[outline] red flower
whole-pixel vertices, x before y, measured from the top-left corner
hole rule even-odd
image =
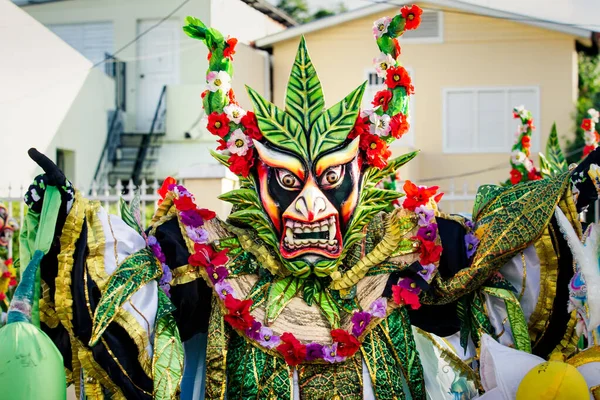
[[[212,57],[212,52],[209,51],[207,57],[207,59],[209,62]]]
[[[386,75],[385,84],[391,89],[398,87],[404,87],[408,95],[413,94],[414,92],[414,87],[412,86],[411,79],[408,73],[404,67],[400,66],[396,67],[391,67],[386,70]]]
[[[221,113],[213,112],[208,117],[208,122],[207,129],[213,134],[223,138],[229,133],[229,119],[225,113]]]
[[[349,333],[342,329],[336,329],[331,331],[331,336],[334,342],[338,342],[337,353],[338,355],[344,357],[349,357],[355,354],[358,350],[360,346],[360,342],[353,336]]]
[[[391,156],[391,152],[384,140],[383,140],[376,135],[368,133],[368,134],[361,135],[359,146],[366,154],[366,158],[368,163],[376,168],[383,169],[387,164],[387,159]]]
[[[295,338],[293,334],[286,332],[281,335],[281,339],[282,343],[278,346],[277,345],[277,350],[282,354],[287,364],[291,366],[295,366],[303,362],[306,356],[307,351],[306,346],[301,343]]]
[[[373,107],[382,106],[383,111],[387,111],[391,100],[393,95],[391,91],[387,90],[384,90],[377,92],[372,103]]]
[[[590,119],[585,119],[582,121],[581,128],[585,131],[591,131],[592,129],[592,120]]]
[[[532,170],[528,172],[528,180],[533,181],[542,179],[541,176],[538,171],[534,168]]]
[[[238,104],[235,98],[235,95],[233,89],[230,89],[227,94],[230,104],[234,104],[236,105]]]
[[[201,98],[204,99],[208,93],[209,91],[210,90],[206,90],[201,93]]]
[[[532,120],[531,118],[526,121],[527,125],[529,125],[529,127],[531,130],[535,130],[535,126],[533,124],[533,118]]]
[[[10,282],[9,283],[9,287],[12,287],[17,285],[17,281],[16,278],[11,278]]]
[[[407,180],[403,187],[406,197],[403,203],[403,207],[409,210],[414,211],[418,207],[427,204],[432,196],[434,196],[439,188],[438,186],[426,187],[421,187],[417,186],[409,180]]]
[[[212,219],[215,218],[216,214],[215,212],[204,208],[201,208],[196,211],[203,219],[207,221]]]
[[[226,150],[227,148],[227,142],[223,139],[219,138],[217,141],[218,145],[219,144],[217,148],[216,149],[217,151],[222,150]]]
[[[528,136],[523,136],[521,140],[521,143],[522,147],[527,148],[531,147],[530,146],[530,137]]]
[[[350,132],[348,136],[348,139],[355,139],[356,137],[364,135],[369,133],[370,129],[370,125],[369,118],[368,116],[362,117],[358,116],[355,122],[355,124],[353,128]]]
[[[0,301],[4,301],[6,298],[6,297],[5,293],[0,292]]]
[[[406,115],[399,113],[394,116],[390,121],[390,130],[391,134],[394,138],[399,139],[406,133],[407,133],[410,128],[410,124],[408,123]]]
[[[253,148],[250,148],[245,156],[240,156],[236,154],[232,154],[228,160],[230,164],[229,169],[235,174],[240,175],[244,177],[248,177],[250,170],[254,163]]]
[[[422,9],[416,5],[410,6],[405,6],[401,8],[401,15],[406,19],[405,26],[405,30],[411,30],[415,29],[419,26],[421,21]]]
[[[250,307],[254,301],[251,300],[239,300],[228,294],[225,299],[224,303],[229,313],[223,317],[234,329],[245,330],[251,327],[254,319],[249,312]]]
[[[226,45],[224,50],[223,52],[223,56],[227,58],[232,59],[234,54],[235,54],[235,48],[238,42],[239,41],[235,38],[231,38],[226,41]]]
[[[399,41],[395,38],[394,37],[393,41],[395,49],[395,54],[394,58],[396,59],[400,56],[401,52],[401,47],[400,49]]]
[[[600,134],[596,131],[594,131],[595,139],[596,137],[596,142],[600,142]]]
[[[12,276],[10,272],[9,271],[5,271],[2,275],[3,278],[10,278]]]
[[[418,309],[421,305],[418,294],[416,294],[408,290],[397,285],[393,285],[392,288],[393,296],[393,300],[399,305],[405,305],[409,307],[414,310]]]
[[[588,145],[590,146],[585,146],[583,150],[583,154],[584,158],[586,156],[594,150],[595,150],[596,146],[592,145]]]
[[[178,198],[174,199],[174,203],[178,211],[184,211],[195,210],[196,206],[194,202],[190,196],[181,196]]]
[[[160,195],[159,204],[162,203],[162,202],[170,189],[171,186],[177,184],[177,182],[174,178],[170,177],[167,177],[164,181],[160,188],[156,191]]]
[[[255,114],[252,112],[247,112],[242,118],[240,122],[245,129],[245,134],[256,140],[261,140],[263,137],[258,127],[258,123]]]
[[[420,254],[420,261],[422,265],[427,265],[439,261],[442,251],[442,246],[436,245],[435,242],[426,240],[420,237],[415,237],[420,243],[420,249],[419,247]]]
[[[515,185],[522,181],[522,176],[521,172],[516,169],[512,169],[510,173],[510,179],[512,184]]]
[[[205,268],[211,266],[222,266],[226,264],[228,260],[227,254],[229,249],[225,249],[218,252],[215,251],[211,245],[194,243],[194,254],[190,255],[188,259],[189,264],[193,266],[201,266]]]

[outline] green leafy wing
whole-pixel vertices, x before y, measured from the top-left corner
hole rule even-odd
[[[258,126],[261,132],[266,139],[275,146],[284,148],[291,151],[304,159],[308,159],[306,137],[301,125],[293,118],[270,102],[266,100],[251,88],[247,86],[247,92],[253,104],[254,111],[258,122]]]
[[[271,284],[267,301],[266,310],[266,325],[270,325],[279,315],[296,294],[302,290],[304,280],[293,276],[289,276]]]
[[[346,140],[356,121],[366,84],[366,81],[341,101],[319,116],[310,130],[310,155],[313,160],[320,154],[330,149],[340,145]]]
[[[553,124],[547,143],[546,148],[546,157],[553,171],[554,175],[567,171],[568,167],[563,153],[559,143],[557,131],[556,124]]]
[[[285,106],[286,113],[293,117],[307,132],[322,112],[324,107],[324,99],[321,84],[315,69],[309,56],[304,37],[302,37],[298,49],[287,87]]]

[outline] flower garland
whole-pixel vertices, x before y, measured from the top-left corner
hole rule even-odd
[[[595,125],[598,123],[600,114],[598,111],[592,108],[588,110],[589,118],[582,120],[581,128],[583,129],[584,133],[585,146],[583,150],[583,157],[585,157],[595,149],[598,147],[600,140],[600,136],[595,129]]]
[[[8,259],[3,262],[3,264],[0,260],[0,264],[2,272],[0,276],[0,302],[5,302],[8,298],[8,291],[17,285],[16,269],[14,268],[12,259]]]
[[[517,127],[516,142],[512,149],[510,180],[510,184],[514,185],[523,182],[542,179],[540,173],[535,167],[533,162],[530,158],[531,136],[534,129],[532,114],[522,106],[514,107],[513,114],[513,118],[520,119],[521,124]]]

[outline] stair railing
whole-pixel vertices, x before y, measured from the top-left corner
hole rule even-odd
[[[124,130],[122,112],[118,109],[111,112],[107,137],[94,175],[93,182],[100,182],[106,180],[108,177],[109,168],[114,164],[118,147],[120,143],[121,135]]]

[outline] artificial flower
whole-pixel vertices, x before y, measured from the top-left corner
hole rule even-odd
[[[230,84],[231,78],[227,72],[223,71],[210,71],[207,75],[207,89],[212,92],[215,92],[221,89],[225,95],[231,88]]]
[[[373,59],[373,62],[377,75],[382,78],[386,78],[386,72],[388,68],[395,66],[396,63],[394,59],[391,55],[385,53],[381,53],[377,58]]]
[[[331,331],[331,336],[334,342],[337,342],[337,355],[344,357],[349,357],[355,354],[359,348],[360,344],[356,338],[344,330],[342,329],[336,329]]]
[[[375,94],[374,99],[372,102],[373,107],[374,106],[381,106],[384,112],[388,110],[389,104],[391,100],[393,95],[391,91],[387,90],[381,90]]]
[[[254,340],[258,340],[260,336],[260,329],[262,328],[262,324],[258,321],[254,320],[249,328],[246,329],[245,333],[247,337]]]
[[[527,124],[519,124],[517,130],[518,134],[523,134],[527,133],[530,129],[530,126]]]
[[[424,206],[417,206],[414,211],[418,217],[418,225],[421,226],[426,226],[430,224],[433,220],[434,216],[434,211]]]
[[[204,224],[204,220],[201,215],[196,210],[193,209],[189,210],[180,212],[180,217],[181,221],[185,226],[189,226],[195,228],[202,226]]]
[[[208,121],[207,128],[209,132],[219,137],[223,138],[228,134],[230,129],[229,124],[230,120],[225,113],[221,113],[213,112],[208,117]]]
[[[253,139],[257,140],[261,140],[263,136],[262,135],[258,127],[257,118],[253,112],[247,112],[241,119],[241,124],[245,129],[245,133]]]
[[[206,96],[210,91],[208,90],[204,90],[201,94],[201,99],[204,99]]]
[[[286,333],[288,332],[282,334],[280,338],[282,343],[278,347],[277,345],[277,350],[282,354],[287,364],[291,366],[295,366],[303,362],[306,356],[307,352],[306,346],[301,343],[290,333]]]
[[[401,8],[401,13],[405,20],[405,30],[411,30],[415,29],[419,26],[421,21],[422,9],[416,5],[410,6],[405,6]]]
[[[370,134],[361,135],[359,146],[364,152],[365,150],[367,162],[375,168],[382,169],[387,165],[387,159],[391,156],[391,152],[384,140],[383,140],[376,135]]]
[[[2,275],[3,278],[11,278],[12,275],[11,274],[9,271],[5,271]]]
[[[510,180],[513,185],[515,185],[521,182],[523,176],[522,175],[520,171],[516,169],[512,169],[510,172]]]
[[[235,329],[246,330],[252,326],[253,318],[249,312],[250,307],[253,303],[252,300],[240,300],[236,299],[231,295],[227,295],[225,299],[224,304],[229,313],[224,316],[224,319]]]
[[[313,361],[318,359],[322,359],[324,355],[324,346],[318,343],[313,342],[306,345],[307,352],[306,355],[306,361]]]
[[[592,145],[587,145],[589,146],[585,146],[583,150],[583,155],[586,156],[590,154],[594,149],[595,151],[596,146]]]
[[[236,102],[235,94],[233,90],[234,89],[230,89],[227,93],[228,99],[229,99],[229,103],[232,104],[238,105],[237,100]]]
[[[231,135],[227,143],[227,147],[231,154],[234,154],[240,156],[245,156],[248,151],[250,146],[252,146],[252,143],[249,137],[242,132],[241,129],[236,129]]]
[[[228,295],[232,295],[233,297],[234,291],[233,287],[226,281],[220,281],[222,282],[217,282],[214,287],[215,291],[217,294],[221,299],[225,299]]]
[[[414,294],[414,293],[408,290],[397,285],[393,285],[392,288],[393,298],[397,305],[402,305],[409,306],[411,309],[416,310],[421,306],[418,294]]]
[[[160,197],[159,201],[159,205],[163,201],[167,194],[173,187],[177,182],[174,178],[170,177],[167,177],[163,182],[161,186],[157,191]]]
[[[526,123],[529,127],[529,129],[534,130],[536,129],[533,123],[533,119],[532,118],[528,118],[526,122]]]
[[[434,264],[425,264],[427,265],[423,265],[421,270],[419,271],[419,275],[426,281],[430,281],[433,275],[436,270],[436,268]]]
[[[526,116],[526,111],[524,105],[522,105],[515,107],[513,110],[513,118],[525,118]]]
[[[160,279],[161,283],[165,284],[170,283],[173,277],[172,275],[172,271],[170,269],[167,265],[163,263],[162,266],[162,271],[163,273]]]
[[[592,108],[588,110],[588,114],[589,114],[591,119],[594,123],[598,123],[599,122],[600,112]]]
[[[218,151],[227,149],[227,143],[224,139],[220,138],[218,139],[217,140],[218,145],[219,144],[216,149]]]
[[[388,17],[382,17],[374,22],[373,28],[373,32],[374,36],[376,39],[380,38],[383,34],[387,33],[389,24],[392,20],[392,18]]]
[[[431,197],[434,196],[439,188],[438,186],[426,187],[421,186],[417,186],[409,180],[407,180],[403,187],[406,197],[403,202],[403,207],[411,211],[415,211],[416,207],[423,206],[428,203]]]
[[[411,82],[410,76],[404,67],[399,66],[389,68],[386,72],[385,84],[391,89],[398,87],[404,87],[407,95],[414,94],[414,88]]]
[[[367,326],[371,321],[372,315],[368,312],[361,311],[354,313],[351,320],[353,324],[352,333],[355,337],[359,337],[365,330]]]
[[[595,144],[598,140],[597,139],[597,133],[592,131],[585,131],[584,134],[585,145],[591,145]]]
[[[414,294],[418,295],[421,291],[421,290],[414,280],[410,278],[403,278],[399,281],[398,286],[401,288],[409,291]]]
[[[338,350],[339,344],[337,343],[333,343],[332,345],[328,346],[324,346],[322,350],[324,360],[329,362],[332,363],[344,361],[346,357],[340,355]]]
[[[535,169],[534,165],[532,160],[528,158],[525,159],[524,165],[525,169],[529,172]]]
[[[537,180],[541,180],[542,178],[539,172],[534,168],[532,168],[528,173],[528,180],[533,181]]]
[[[370,133],[379,136],[387,136],[390,130],[390,116],[386,114],[380,115],[373,113],[369,118],[371,123],[370,128]]]
[[[467,233],[469,234],[465,235],[465,239],[466,253],[468,258],[472,257],[476,251],[479,243],[479,239],[472,233]]]
[[[515,165],[520,165],[524,163],[524,162],[527,158],[526,154],[523,152],[518,150],[514,150],[512,153],[511,160]]]
[[[223,110],[230,120],[237,124],[240,124],[242,119],[246,113],[247,112],[237,105],[233,104],[229,104],[223,108]]]
[[[226,249],[216,252],[211,245],[206,244],[202,244],[194,243],[194,254],[190,255],[188,261],[190,265],[195,266],[209,267],[210,266],[221,266],[225,264],[228,260],[227,253],[229,249]]]
[[[521,140],[521,143],[522,147],[527,148],[531,147],[530,146],[530,140],[531,140],[529,136],[523,136]]]
[[[17,285],[17,281],[15,277],[12,277],[9,282],[9,287],[12,287]]]
[[[397,59],[401,54],[401,48],[399,42],[397,38],[395,38],[391,41],[393,41],[395,53],[394,56]]]
[[[440,259],[442,251],[442,246],[435,244],[435,242],[425,240],[419,237],[416,238],[420,241],[420,248],[419,246],[420,256],[420,261],[422,265],[424,265],[437,262]]]
[[[218,267],[217,267],[210,266],[206,267],[206,272],[208,276],[211,280],[213,284],[215,284],[219,282],[221,282],[226,278],[228,277],[229,273],[229,271],[224,267],[220,266]]]
[[[356,120],[354,126],[348,135],[348,139],[353,139],[364,134],[366,134],[370,132],[370,124],[369,117],[367,116],[363,117],[359,116]]]
[[[0,293],[0,301],[4,301],[6,298],[6,297],[5,293],[1,292]]]
[[[250,148],[246,155],[242,156],[235,154],[231,155],[228,161],[230,165],[229,168],[234,174],[240,175],[244,177],[248,177],[250,170],[254,163],[253,150],[254,149]]]
[[[591,131],[592,129],[592,119],[583,119],[581,126],[581,128],[585,131]]]
[[[195,210],[196,206],[192,197],[190,196],[180,196],[174,199],[174,203],[177,209],[180,213],[184,211]]]
[[[417,236],[423,238],[424,240],[433,241],[437,238],[437,223],[433,223],[426,226],[419,227],[417,234]]]
[[[374,107],[376,108],[372,108],[362,109],[359,114],[361,118],[365,118],[366,117],[368,118],[380,108],[378,107]]]
[[[410,124],[408,122],[407,116],[401,113],[398,113],[391,119],[390,124],[390,132],[393,137],[399,140],[404,134],[408,132],[410,128]]]
[[[258,341],[260,345],[266,348],[271,349],[280,344],[280,336],[274,335],[271,329],[266,327],[262,327],[259,333],[259,337]]]
[[[223,51],[223,56],[227,58],[232,59],[234,54],[235,54],[235,48],[238,42],[239,41],[235,38],[231,38],[226,41],[224,50]]]
[[[207,243],[208,239],[208,233],[205,229],[199,228],[194,228],[189,226],[185,226],[186,233],[189,238],[195,243],[200,243],[198,244]]]
[[[374,301],[371,305],[369,309],[369,311],[373,317],[382,318],[386,317],[387,307],[387,299],[383,297],[381,297]]]

